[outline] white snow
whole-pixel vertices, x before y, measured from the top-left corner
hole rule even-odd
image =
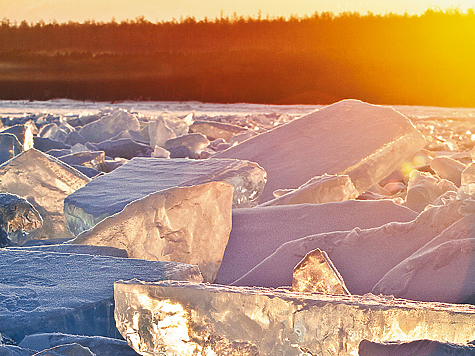
[[[238,280],[231,284],[235,285],[273,287],[290,286],[292,281],[292,271],[295,265],[310,251],[318,248],[326,252],[341,275],[350,293],[361,295],[371,292],[372,288],[388,271],[435,237],[448,226],[462,218],[458,211],[461,203],[457,201],[451,201],[446,205],[433,207],[420,214],[415,220],[408,222],[391,222],[376,228],[364,229],[357,227],[350,231],[330,232],[316,235],[312,235],[284,243],[276,251]]]
[[[174,278],[197,278],[199,273],[194,266],[170,262],[163,262],[79,254],[0,249],[0,268],[3,272],[0,275],[0,333],[18,342],[26,335],[41,332],[55,332],[59,331],[73,334],[117,337],[113,319],[113,283],[119,279],[140,278],[151,281]]]
[[[471,214],[454,223],[440,234],[389,271],[373,288],[373,293],[377,294],[381,293],[402,298],[425,301],[437,301],[453,303],[459,303],[474,299],[475,295],[475,215]]]
[[[259,207],[248,209],[233,210],[233,226],[216,281],[221,284],[229,284],[242,276],[270,255],[284,243],[314,234],[350,230],[356,227],[365,228],[377,227],[393,221],[407,222],[416,218],[417,214],[411,210],[400,206],[389,200],[373,201],[362,201],[353,200],[323,204],[303,204],[283,206]],[[290,273],[298,261],[304,257],[308,250],[290,267]]]

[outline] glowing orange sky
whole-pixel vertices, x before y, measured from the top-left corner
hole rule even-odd
[[[256,17],[260,9],[263,17],[268,14],[272,16],[311,15],[316,11],[331,11],[336,14],[346,11],[356,11],[364,14],[369,11],[382,14],[390,12],[416,14],[424,12],[429,7],[439,7],[443,9],[458,7],[463,11],[475,6],[473,0],[344,0],[340,1],[324,0],[234,0],[230,1],[202,0],[198,1],[193,0],[81,0],[0,0],[0,16],[13,21],[21,21],[36,22],[42,19],[47,22],[54,19],[60,22],[66,22],[70,20],[80,22],[90,19],[98,21],[110,21],[113,17],[118,21],[135,18],[142,15],[147,19],[153,22],[191,16],[201,19],[206,16],[211,19],[220,16],[221,12],[225,15],[232,16],[235,11],[239,15]]]

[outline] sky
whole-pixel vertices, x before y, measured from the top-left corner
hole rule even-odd
[[[428,7],[445,9],[457,7],[462,11],[475,7],[474,0],[347,0],[343,1],[323,0],[207,0],[93,0],[0,0],[0,17],[19,22],[23,20],[36,23],[40,20],[47,22],[55,20],[61,23],[70,21],[81,22],[88,20],[109,21],[113,18],[117,21],[132,19],[143,16],[150,21],[155,22],[165,21],[193,16],[198,20],[206,17],[213,19],[222,15],[232,17],[235,12],[237,15],[257,17],[260,11],[263,17],[268,16],[281,16],[288,17],[292,15],[302,16],[311,15],[316,12],[331,11],[336,14],[347,11],[355,11],[365,14],[370,11],[376,14],[383,14],[391,12],[402,14],[406,12],[410,14],[422,14]]]

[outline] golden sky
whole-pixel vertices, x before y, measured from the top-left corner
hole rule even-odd
[[[42,20],[48,22],[54,19],[60,22],[66,22],[70,20],[80,22],[93,19],[97,21],[110,21],[113,17],[118,21],[135,18],[142,15],[152,22],[190,16],[200,19],[206,17],[213,19],[222,13],[231,17],[235,13],[239,15],[256,17],[260,10],[264,18],[267,14],[271,16],[311,15],[316,11],[331,11],[336,14],[346,11],[355,11],[365,14],[369,11],[382,14],[390,12],[416,14],[424,12],[428,7],[445,9],[458,6],[464,12],[469,8],[475,7],[475,2],[471,0],[344,0],[340,1],[324,0],[230,0],[225,1],[207,0],[75,0],[0,0],[0,17],[15,21],[22,21],[35,22]]]

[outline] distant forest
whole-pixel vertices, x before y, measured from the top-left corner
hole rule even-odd
[[[0,22],[0,99],[45,100],[55,98],[107,101],[138,100],[195,101],[229,103],[236,102],[290,104],[327,104],[346,98],[356,98],[373,103],[394,104],[475,107],[475,10],[463,13],[455,9],[446,10],[430,9],[418,16],[390,14],[384,15],[349,13],[317,13],[308,17],[273,18],[253,17],[223,17],[212,20],[188,18],[177,21],[153,23],[141,18],[121,22],[49,23],[12,23],[6,19]]]

